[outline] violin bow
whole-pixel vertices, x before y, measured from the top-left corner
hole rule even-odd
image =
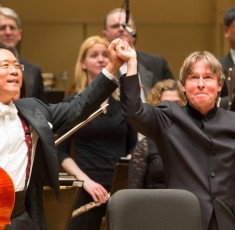
[[[58,145],[78,130],[84,126],[96,117],[103,112],[103,110],[110,104],[105,104],[92,114],[85,120],[74,127],[66,133],[60,137],[55,141],[55,145]]]
[[[232,72],[232,68],[229,68],[228,79],[228,110],[231,110],[231,108],[233,100],[233,87]]]

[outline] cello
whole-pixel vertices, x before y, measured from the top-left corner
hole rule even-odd
[[[10,177],[5,170],[0,167],[0,230],[4,230],[6,226],[10,224],[10,218],[13,210],[15,199],[15,192],[14,185]]]

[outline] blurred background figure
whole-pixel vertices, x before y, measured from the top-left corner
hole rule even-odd
[[[232,78],[233,90],[233,94],[234,96],[235,88],[235,68],[234,70],[235,64],[235,6],[233,6],[225,11],[224,14],[223,22],[224,26],[224,37],[228,40],[230,48],[228,52],[225,56],[220,59],[220,61],[224,70],[224,75],[225,73],[226,80],[221,92],[221,99],[220,106],[225,109],[228,109],[229,98],[228,97],[228,86],[227,81],[229,73],[229,68],[232,68]],[[231,109],[235,111],[235,108]]]
[[[59,145],[58,149],[60,161],[65,170],[78,179],[84,181],[83,188],[78,200],[76,208],[93,201],[104,204],[89,211],[71,220],[70,230],[76,229],[89,230],[99,230],[102,218],[105,214],[106,207],[105,203],[108,198],[108,194],[110,190],[115,167],[120,158],[125,156],[133,150],[137,142],[137,134],[124,120],[121,112],[118,92],[117,91],[103,103],[110,105],[102,111],[104,112],[75,133],[65,141]],[[93,36],[86,39],[81,45],[75,69],[75,85],[76,91],[65,99],[65,101],[70,101],[86,88],[92,82],[95,77],[106,65],[108,61],[108,50],[109,42],[105,39],[98,36]]]
[[[132,153],[132,156],[129,165],[128,188],[141,188],[156,189],[165,188],[165,178],[163,166],[161,158],[156,145],[152,139],[145,137],[140,141],[139,141],[136,147]],[[160,81],[154,85],[149,94],[147,100],[148,103],[152,105],[158,105],[162,101],[175,101],[181,105],[185,105],[186,101],[184,94],[181,89],[180,85],[177,81],[170,79],[166,80]]]
[[[13,48],[19,52],[20,41],[22,40],[22,36],[23,32],[20,18],[15,11],[9,8],[4,7],[0,7],[0,43]],[[24,65],[23,78],[23,86],[21,89],[21,97],[35,97],[45,102],[46,102],[46,97],[43,84],[42,75],[40,67],[26,60],[19,56],[20,63]]]
[[[137,51],[138,69],[139,77],[141,88],[141,97],[143,101],[146,101],[146,97],[149,91],[154,85],[158,81],[170,78],[170,80],[174,78],[172,73],[165,59],[159,55],[154,55],[141,52]],[[137,37],[137,31],[135,23],[131,14],[127,15],[125,10],[121,8],[117,8],[109,12],[106,16],[104,20],[104,27],[102,32],[104,37],[110,42],[116,38],[120,38],[128,42],[132,48],[135,48],[135,45]],[[126,68],[125,63],[120,70],[120,74],[126,73]]]

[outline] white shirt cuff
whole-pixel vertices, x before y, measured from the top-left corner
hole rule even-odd
[[[111,74],[104,68],[103,67],[102,73],[109,79],[119,85],[119,82],[116,77],[115,77]]]

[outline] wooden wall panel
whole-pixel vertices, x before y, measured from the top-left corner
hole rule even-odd
[[[59,0],[55,1],[49,0],[32,1],[26,0],[5,0],[3,4],[16,10],[22,18],[24,34],[24,38],[21,47],[21,54],[26,58],[39,64],[42,68],[44,72],[52,72],[59,76],[64,71],[68,71],[69,81],[68,85],[73,79],[74,66],[76,61],[78,50],[81,43],[85,37],[101,33],[104,15],[110,10],[123,5],[124,0],[101,0],[97,1],[91,0],[83,1],[73,0],[65,1]],[[186,55],[195,50],[208,50],[214,53],[218,58],[228,51],[228,45],[223,36],[223,31],[222,20],[224,10],[233,5],[235,0],[182,0],[168,1],[146,0],[130,0],[130,8],[137,24],[138,34],[137,49],[143,51],[162,55],[167,59],[170,66],[176,77],[178,76],[179,69]]]

